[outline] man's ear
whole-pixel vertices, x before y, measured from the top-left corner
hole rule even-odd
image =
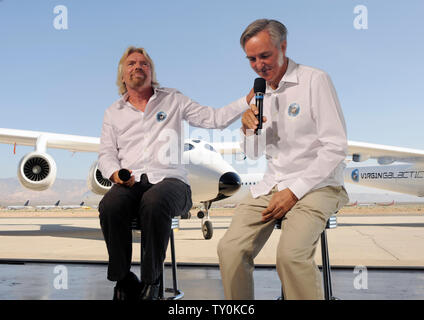
[[[284,56],[286,55],[287,43],[287,41],[285,40],[281,43],[281,47],[280,47],[281,49],[284,54]]]

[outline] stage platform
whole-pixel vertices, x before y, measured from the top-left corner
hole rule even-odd
[[[98,263],[83,264],[79,263],[44,263],[31,262],[27,263],[17,262],[8,264],[3,261],[0,265],[0,300],[112,300],[114,283],[106,280],[107,265]],[[344,268],[337,268],[332,270],[333,287],[333,295],[342,300],[422,300],[424,296],[424,270],[411,269],[375,268],[367,268],[366,283],[357,277],[364,271],[354,273],[354,269]],[[183,300],[223,300],[224,298],[219,268],[215,266],[190,265],[192,266],[178,266],[178,288],[184,292]],[[267,267],[259,267],[254,270],[255,292],[255,298],[259,300],[276,300],[280,295],[279,279],[275,268]],[[167,286],[172,286],[171,272],[170,267],[165,267],[165,282]],[[139,265],[133,265],[132,270],[135,274],[139,274]]]

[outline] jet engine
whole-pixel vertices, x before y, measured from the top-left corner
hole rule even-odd
[[[103,177],[102,174],[98,168],[98,163],[96,162],[98,161],[94,162],[90,169],[87,182],[88,186],[88,187],[92,192],[97,194],[102,195],[106,194],[110,189],[112,186],[112,182],[109,180]]]
[[[383,156],[384,157],[379,157],[377,160],[377,162],[381,165],[389,165],[395,162],[396,160],[395,158],[386,156],[385,157]]]
[[[18,170],[17,175],[20,182],[23,186],[29,189],[38,191],[42,191],[48,189],[54,182],[56,178],[57,168],[56,164],[53,158],[49,154],[35,151],[29,153],[22,158],[18,166]]]

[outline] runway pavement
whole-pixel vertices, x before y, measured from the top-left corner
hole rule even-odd
[[[404,267],[424,268],[424,215],[406,215],[400,216],[384,216],[380,215],[366,216],[352,216],[344,215],[338,217],[338,227],[327,231],[331,263],[332,266]],[[0,218],[0,260],[42,260],[106,262],[108,256],[100,228],[98,218],[50,218],[37,217],[35,218]],[[214,234],[212,240],[205,240],[200,229],[200,219],[180,220],[180,228],[175,233],[177,263],[204,263],[213,265],[218,263],[216,249],[218,241],[222,237],[230,223],[232,217],[217,217],[212,219],[214,230]],[[280,230],[274,230],[269,240],[254,262],[259,265],[275,266],[275,254]],[[136,233],[134,238],[133,261],[139,261],[139,240]],[[319,245],[316,256],[316,263],[322,264]]]
[[[30,218],[0,218],[0,300],[43,299],[52,300],[111,300],[114,283],[106,281],[107,254],[98,219],[93,217],[49,218],[40,217]],[[377,299],[424,299],[424,215],[404,215],[398,216],[351,216],[343,215],[338,217],[338,227],[327,231],[328,236],[333,283],[333,293],[342,300],[358,299],[372,300]],[[217,258],[216,247],[231,221],[231,217],[213,217],[214,233],[212,240],[204,240],[198,219],[181,220],[179,230],[175,232],[175,237],[179,284],[185,293],[184,300],[217,300],[224,299]],[[256,299],[275,300],[280,294],[280,286],[275,267],[275,252],[280,230],[275,230],[268,242],[255,261],[259,267],[254,271]],[[132,271],[138,274],[139,248],[139,237],[135,233]],[[65,291],[58,281],[65,271],[67,278]],[[166,283],[170,284],[170,268],[166,267]],[[319,245],[315,261],[321,265]]]

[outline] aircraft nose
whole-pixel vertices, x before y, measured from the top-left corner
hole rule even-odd
[[[235,193],[236,192],[237,192],[241,185],[241,181],[240,177],[237,173],[233,172],[227,172],[220,177],[219,182],[219,194],[220,194],[225,197],[229,197]]]

